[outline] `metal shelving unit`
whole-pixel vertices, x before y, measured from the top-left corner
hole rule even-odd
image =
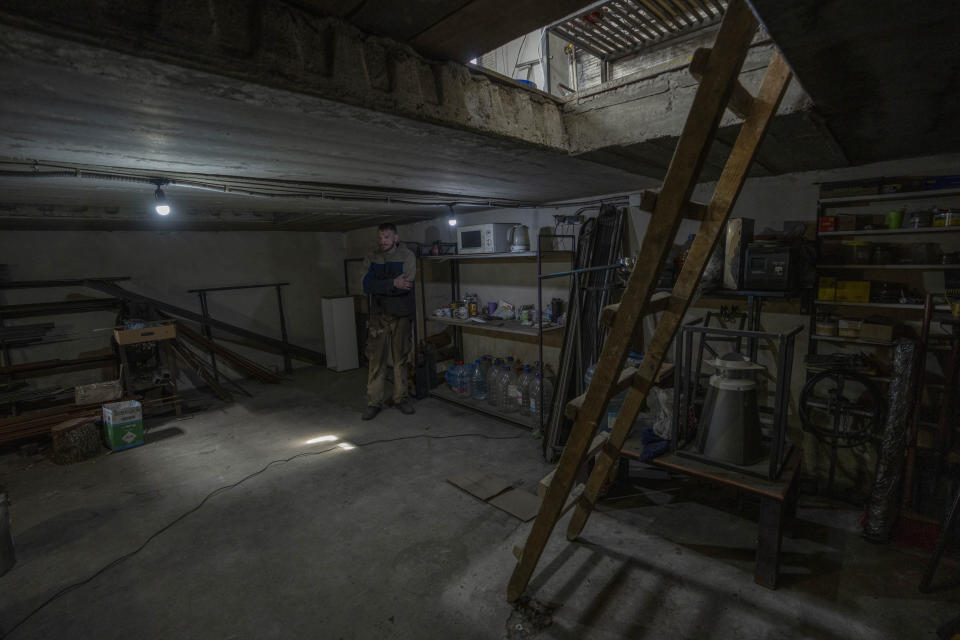
[[[808,343],[808,355],[815,355],[822,344],[837,347],[868,347],[885,354],[894,347],[895,340],[873,340],[862,338],[817,335],[815,331],[817,313],[833,309],[846,309],[850,314],[865,316],[874,310],[904,312],[927,323],[931,315],[949,311],[950,307],[944,304],[932,305],[928,316],[924,304],[885,302],[850,302],[814,299],[810,315],[810,339]],[[869,206],[878,203],[898,208],[912,201],[911,210],[921,209],[931,205],[944,206],[955,203],[960,195],[960,188],[819,198],[817,219],[831,215],[877,216],[883,211],[881,206]],[[926,272],[950,272],[960,269],[960,264],[899,264],[888,261],[881,264],[839,264],[835,261],[822,264],[818,261],[816,269],[818,278],[823,275],[843,278],[870,280],[871,272],[877,273],[871,280],[888,280],[900,283],[907,287],[918,288],[919,279]],[[818,258],[823,255],[823,243],[838,243],[844,239],[876,238],[876,242],[904,243],[909,242],[945,242],[950,251],[960,248],[960,226],[888,229],[884,228],[818,232],[816,245]],[[892,379],[881,369],[869,374],[854,371],[887,389]],[[830,365],[805,363],[808,381],[817,373],[830,369]],[[925,382],[925,387],[943,389],[945,384],[934,381]],[[925,429],[936,427],[935,423],[919,421],[914,423]],[[931,346],[928,339],[925,352],[940,350],[935,346]],[[919,415],[919,406],[914,406],[915,418]],[[920,404],[920,393],[913,402]],[[925,205],[922,200],[933,201]]]
[[[892,235],[915,234],[938,234],[956,232],[960,232],[960,226],[953,225],[948,227],[932,227],[889,229],[861,230],[839,231],[819,232],[817,236],[826,237],[857,236],[875,236]]]
[[[956,264],[935,264],[929,265],[907,264],[884,264],[878,265],[874,264],[868,265],[846,264],[838,264],[818,265],[818,269],[825,270],[845,269],[846,270],[863,270],[867,269],[878,270],[920,270],[931,271],[960,269],[960,263]]]
[[[839,306],[862,307],[889,309],[923,310],[924,306],[922,304],[902,303],[887,303],[830,301],[814,300],[815,304],[819,306]],[[935,311],[949,311],[948,305],[935,305]]]
[[[569,235],[538,235],[536,250],[516,252],[480,254],[448,254],[419,256],[422,262],[449,263],[451,282],[451,299],[456,300],[460,298],[460,263],[501,261],[512,262],[536,262],[537,272],[537,310],[542,310],[542,270],[545,259],[556,258],[571,260],[575,254],[576,237]],[[550,325],[545,327],[538,323],[533,326],[523,326],[518,320],[482,322],[433,316],[426,313],[426,295],[421,295],[422,316],[425,323],[430,321],[454,327],[454,344],[459,360],[463,360],[462,331],[468,331],[536,337],[540,360],[543,364],[543,333],[559,331],[566,327],[558,325]],[[484,402],[458,396],[442,384],[429,392],[432,397],[529,429],[533,427],[528,420],[514,413],[505,413]],[[562,242],[570,240],[571,250],[543,248],[544,242]],[[425,292],[425,282],[424,269],[419,268],[421,292]],[[543,418],[541,414],[541,431]]]

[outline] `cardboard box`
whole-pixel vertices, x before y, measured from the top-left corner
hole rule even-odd
[[[832,182],[823,183],[820,187],[820,198],[845,197],[877,194],[879,189],[879,185],[876,179],[871,179],[867,180],[863,180]]]
[[[837,281],[835,277],[825,277],[821,276],[818,281],[818,292],[817,299],[823,301],[834,301],[836,298],[836,283]]]
[[[724,259],[723,270],[723,288],[733,290],[738,290],[742,288],[743,278],[743,267],[744,257],[748,243],[753,239],[754,221],[748,218],[734,218],[727,221],[725,229]]]
[[[844,319],[838,319],[838,335],[841,337],[858,338],[861,334],[861,327],[862,323],[860,320]]]
[[[94,404],[100,404],[117,400],[122,396],[121,380],[114,380],[113,381],[101,382],[83,385],[79,385],[75,387],[75,404],[79,405]]]
[[[870,301],[870,281],[850,280],[836,280],[836,293],[835,300],[839,302],[854,302],[861,303]]]
[[[106,404],[102,406],[102,414],[107,444],[114,452],[138,446],[143,444],[142,404],[134,400]]]
[[[835,225],[837,231],[852,231],[857,229],[857,216],[850,214],[842,214],[835,216]]]
[[[888,322],[884,322],[877,320],[864,320],[860,329],[860,338],[865,339],[889,342],[893,339],[894,324]]]
[[[118,345],[125,345],[146,342],[161,340],[172,339],[176,337],[176,326],[174,322],[133,329],[114,329],[114,336]]]

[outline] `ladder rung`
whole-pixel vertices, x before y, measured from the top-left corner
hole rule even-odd
[[[609,434],[606,432],[596,434],[586,454],[587,459],[592,458],[607,442]],[[538,483],[537,494],[541,499],[545,498],[547,492],[553,480],[556,469],[555,467]]]
[[[708,206],[704,204],[695,202],[687,202],[680,213],[683,218],[700,221],[706,217]],[[645,211],[653,212],[659,195],[659,190],[647,189],[642,192],[639,208]]]
[[[738,81],[734,85],[732,94],[726,107],[740,118],[745,120],[753,108],[754,98],[752,94]],[[694,52],[689,69],[691,74],[696,80],[700,81],[705,71],[707,62],[711,51],[710,48],[699,48]]]
[[[671,295],[665,292],[658,292],[653,295],[643,311],[643,316],[664,311],[669,307]],[[612,328],[617,314],[620,307],[620,303],[616,303],[607,306],[602,309],[601,316],[601,322],[606,326]]]
[[[610,397],[615,396],[632,385],[637,369],[632,367],[626,367],[621,373],[619,378],[613,386],[610,393]],[[586,397],[586,392],[569,401],[566,406],[565,415],[571,420],[576,421],[579,412],[582,407]],[[663,363],[654,379],[653,383],[658,384],[671,375],[672,375],[674,366],[672,363]]]

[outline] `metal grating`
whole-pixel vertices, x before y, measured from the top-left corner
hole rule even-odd
[[[600,2],[549,26],[549,30],[565,40],[605,61],[610,61],[639,52],[652,45],[719,22],[726,8],[727,0],[614,0]]]

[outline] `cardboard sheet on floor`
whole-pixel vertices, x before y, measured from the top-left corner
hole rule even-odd
[[[541,501],[539,497],[531,493],[513,488],[509,482],[501,478],[475,470],[471,470],[448,478],[448,482],[460,488],[481,500],[504,511],[525,522],[533,519],[538,513]]]

